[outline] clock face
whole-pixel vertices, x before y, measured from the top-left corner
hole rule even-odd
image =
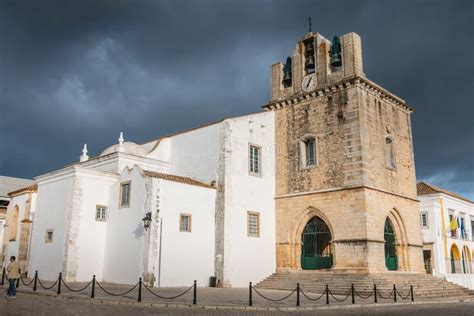
[[[316,87],[316,77],[315,73],[307,75],[303,78],[302,85],[302,90],[306,92],[309,92],[315,89]]]

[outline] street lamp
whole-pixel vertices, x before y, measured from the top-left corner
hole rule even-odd
[[[144,215],[146,216],[142,219],[144,223],[144,227],[146,231],[150,226],[152,219],[152,213],[150,212],[148,212]]]

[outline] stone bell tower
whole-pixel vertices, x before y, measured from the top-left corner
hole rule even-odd
[[[277,155],[276,160],[276,236],[277,270],[305,270],[329,269],[335,272],[355,272],[360,273],[381,272],[389,270],[423,272],[422,243],[419,221],[410,115],[412,111],[405,101],[369,80],[364,73],[360,36],[355,33],[349,33],[329,40],[317,33],[309,32],[297,44],[291,56],[285,62],[272,65],[271,78],[271,100],[263,108],[268,111],[275,111]]]

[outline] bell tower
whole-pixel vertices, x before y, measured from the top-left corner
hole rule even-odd
[[[276,127],[276,236],[277,270],[305,269],[309,270],[326,269],[336,272],[372,273],[390,270],[423,272],[421,231],[419,225],[411,124],[412,109],[403,100],[368,79],[364,73],[361,40],[357,33],[348,33],[328,40],[318,33],[309,32],[299,41],[285,63],[277,63],[271,66],[271,99],[263,108],[268,111],[275,111]]]

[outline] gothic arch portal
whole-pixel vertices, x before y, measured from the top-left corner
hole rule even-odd
[[[307,225],[316,218],[318,222],[323,223],[323,225],[319,224],[324,230],[324,226],[327,228],[327,235],[323,238],[328,239],[326,248],[326,241],[321,249],[326,258],[323,258],[324,263],[322,265],[318,265],[317,268],[327,268],[333,265],[332,257],[334,254],[334,250],[332,245],[332,241],[334,238],[334,231],[328,218],[321,210],[313,207],[310,207],[299,217],[293,230],[290,237],[291,243],[293,246],[292,252],[291,250],[292,261],[297,269],[303,269],[301,260],[302,254],[302,244],[303,232],[308,229]],[[331,259],[328,259],[330,255]]]
[[[394,240],[394,252],[397,259],[388,259],[396,262],[396,267],[395,269],[392,261],[390,269],[394,270],[407,271],[409,270],[408,245],[406,227],[402,217],[397,209],[393,208],[389,212],[385,219],[384,226],[383,224],[384,230],[384,242],[387,242],[386,237],[386,227],[387,221],[393,230]],[[387,254],[385,253],[384,257],[386,261],[385,265],[386,265],[388,269]],[[386,248],[385,252],[387,252],[387,246]]]

